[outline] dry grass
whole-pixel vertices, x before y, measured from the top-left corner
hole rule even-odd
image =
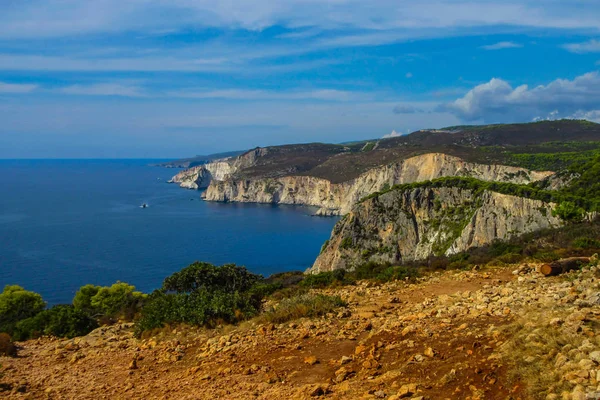
[[[0,333],[0,356],[6,356],[15,357],[17,354],[17,350],[16,346],[12,343],[11,337],[8,334],[4,333]]]
[[[504,335],[509,338],[503,346],[503,354],[505,359],[510,365],[510,375],[514,382],[521,382],[525,384],[528,392],[532,399],[546,399],[547,395],[552,393],[560,395],[563,391],[571,391],[574,385],[564,378],[568,373],[578,369],[574,364],[578,362],[585,357],[585,352],[575,350],[580,349],[586,340],[597,349],[600,345],[600,340],[597,336],[591,338],[559,324],[549,324],[553,318],[567,319],[568,315],[561,315],[553,314],[550,309],[536,309],[527,314],[527,318],[522,318],[505,328]],[[568,361],[574,362],[571,367],[564,364]]]
[[[267,310],[256,319],[258,323],[281,323],[305,317],[315,317],[323,315],[333,311],[337,308],[347,305],[340,297],[309,293],[282,300],[276,305]]]

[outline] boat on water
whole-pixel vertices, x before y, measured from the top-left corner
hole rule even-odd
[[[140,208],[147,208],[148,206],[148,204],[146,203],[142,203],[140,206]]]

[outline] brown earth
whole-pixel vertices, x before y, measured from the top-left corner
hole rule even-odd
[[[514,273],[505,268],[481,271],[434,273],[414,283],[398,282],[375,285],[367,282],[323,291],[340,296],[348,302],[348,307],[326,317],[293,321],[281,325],[248,323],[211,330],[182,327],[166,330],[146,340],[134,339],[130,324],[99,328],[86,337],[70,340],[42,339],[22,343],[18,358],[0,358],[0,398],[14,399],[301,399],[317,397],[333,399],[419,398],[426,399],[530,399],[525,383],[510,374],[511,364],[503,355],[503,347],[510,340],[509,331],[503,328],[511,325],[531,304],[530,298],[543,298],[543,293],[524,293],[535,279],[545,279],[558,288],[564,287],[564,277],[540,278],[526,268]],[[583,381],[593,386],[595,377],[593,369]],[[593,338],[596,328],[580,331]],[[566,291],[566,304],[571,302]],[[543,290],[553,295],[549,287]]]

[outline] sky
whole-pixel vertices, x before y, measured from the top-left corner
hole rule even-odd
[[[600,0],[372,0],[211,0],[0,0],[0,158],[173,158],[270,145],[304,142],[340,142],[402,134],[425,128],[438,128],[451,125],[533,121],[538,119],[579,118],[600,122]]]

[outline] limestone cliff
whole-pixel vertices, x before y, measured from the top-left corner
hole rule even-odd
[[[330,237],[310,271],[315,273],[337,269],[351,269],[358,265],[369,261],[394,263],[424,259],[432,255],[449,255],[488,244],[497,239],[505,240],[517,235],[545,228],[561,226],[561,220],[551,214],[554,204],[487,191],[480,192],[452,187],[433,188],[423,187],[406,190],[393,190],[357,204],[335,227]]]
[[[169,180],[169,183],[176,183],[183,188],[196,190],[207,188],[212,180],[219,180],[219,181],[227,179],[235,169],[229,161],[219,161],[193,167],[182,171]]]
[[[354,179],[340,183],[333,183],[326,179],[309,176],[287,176],[240,179],[232,175],[223,180],[215,177],[203,194],[203,198],[208,201],[273,203],[310,205],[321,207],[317,215],[334,215],[347,213],[356,202],[367,195],[393,185],[423,181],[448,176],[468,176],[482,180],[518,183],[528,183],[543,179],[553,174],[552,172],[537,172],[515,167],[499,165],[489,165],[466,162],[460,158],[440,153],[431,153],[413,157],[387,165],[373,168]]]

